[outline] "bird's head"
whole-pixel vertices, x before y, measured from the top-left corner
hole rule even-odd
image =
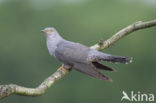
[[[48,27],[40,31],[44,32],[44,33],[46,37],[47,38],[51,38],[49,39],[54,38],[56,38],[58,40],[62,39],[62,38],[54,27]]]
[[[54,35],[56,31],[55,28],[51,27],[48,27],[42,30],[41,31],[45,33],[47,35]]]

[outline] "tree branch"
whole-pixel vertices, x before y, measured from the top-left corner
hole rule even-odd
[[[44,92],[48,89],[46,88],[52,87],[50,86],[65,75],[69,73],[70,70],[68,68],[67,70],[62,68],[61,66],[58,70],[46,79],[36,88],[28,88],[20,86],[14,84],[4,85],[0,85],[0,99],[2,99],[6,97],[12,95],[10,94],[14,94],[26,96],[39,96],[43,94],[44,94]]]
[[[34,88],[28,88],[20,86],[14,84],[4,85],[0,85],[0,99],[2,99],[13,94],[28,96],[39,96],[45,93],[46,90],[50,87],[58,80],[69,73],[70,69],[69,67],[64,67],[67,69],[63,69],[61,66],[56,72],[42,82],[38,87]],[[99,50],[103,50],[103,49],[107,48],[115,43],[122,38],[131,33],[137,30],[148,28],[154,26],[156,26],[156,20],[151,20],[153,21],[143,22],[140,21],[130,25],[123,29],[118,32],[108,39],[109,40],[104,41],[100,41],[100,42],[96,44],[91,47],[93,49]]]
[[[126,27],[115,34],[107,40],[94,45],[95,46],[90,47],[97,50],[102,50],[106,48],[107,48],[115,43],[122,38],[131,33],[138,30],[148,28],[154,26],[156,26],[156,20],[151,20],[153,21],[149,21],[145,22],[139,21]]]

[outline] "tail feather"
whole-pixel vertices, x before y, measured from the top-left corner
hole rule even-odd
[[[131,57],[119,56],[105,53],[100,52],[95,50],[91,50],[89,56],[91,58],[91,62],[92,61],[96,62],[101,60],[104,61],[113,62],[126,63],[126,64],[130,62],[132,62],[132,58]]]
[[[130,57],[121,56],[111,55],[105,56],[105,55],[101,57],[101,60],[105,61],[114,62],[125,63],[126,64],[130,62],[132,62],[132,58]]]
[[[111,68],[97,62],[92,62],[93,65],[98,69],[110,71],[114,72],[115,70]]]

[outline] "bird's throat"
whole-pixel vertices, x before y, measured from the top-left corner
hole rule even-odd
[[[62,41],[64,39],[58,35],[54,35],[56,36],[51,37],[53,36],[47,36],[46,40],[47,44],[48,52],[49,50],[50,55],[55,56],[54,52],[55,54],[55,50],[57,47],[58,43]]]

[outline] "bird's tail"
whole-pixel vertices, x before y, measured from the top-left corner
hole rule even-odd
[[[113,62],[123,63],[128,64],[126,63],[132,62],[132,58],[131,57],[119,56],[108,54],[104,54],[100,56],[100,60],[111,62],[115,63]]]
[[[116,70],[113,69],[100,63],[96,62],[92,62],[92,63],[97,69],[109,71],[115,72]]]

